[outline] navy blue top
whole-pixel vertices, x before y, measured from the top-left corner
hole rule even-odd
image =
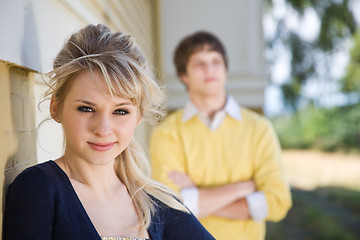
[[[53,161],[48,162],[36,165],[25,170],[10,184],[6,198],[3,227],[3,240],[9,240],[99,240],[101,239],[85,210],[76,193],[69,179],[63,170]],[[194,215],[173,209],[157,201],[156,211],[151,221],[148,231],[151,240],[169,239],[173,240],[182,239],[214,239],[199,222]]]

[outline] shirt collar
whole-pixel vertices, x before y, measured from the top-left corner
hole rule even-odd
[[[222,110],[231,117],[239,121],[241,121],[242,117],[240,107],[239,105],[234,98],[230,95],[229,96],[228,94],[227,99],[225,106]],[[200,113],[200,112],[196,106],[191,101],[188,101],[184,108],[183,117],[182,119],[184,123],[188,121],[195,116]]]
[[[228,115],[237,120],[240,121],[242,120],[241,109],[240,105],[238,104],[234,98],[230,95],[228,95],[227,100],[227,102],[224,108],[225,111]]]

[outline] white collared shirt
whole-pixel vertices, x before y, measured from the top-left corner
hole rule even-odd
[[[213,131],[217,129],[222,123],[225,118],[226,114],[227,114],[231,117],[239,121],[242,119],[240,107],[233,97],[229,95],[228,94],[226,103],[223,109],[222,109],[217,112],[212,120],[204,113],[199,111],[197,107],[190,101],[187,103],[184,109],[183,116],[182,120],[185,122],[189,121],[189,120],[197,115],[201,121]]]

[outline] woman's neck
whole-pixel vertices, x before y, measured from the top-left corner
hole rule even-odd
[[[62,169],[67,175],[71,181],[75,181],[81,184],[89,187],[95,190],[100,191],[110,191],[115,186],[119,184],[120,180],[118,179],[114,170],[113,164],[109,164],[100,166],[97,166],[89,164],[84,161],[76,160],[72,159],[65,154],[64,156],[56,160],[56,162]]]

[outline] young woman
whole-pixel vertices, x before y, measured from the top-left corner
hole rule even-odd
[[[154,123],[161,114],[159,107],[163,98],[161,90],[149,73],[144,57],[130,36],[119,32],[113,33],[105,26],[100,24],[96,26],[90,25],[73,34],[66,43],[54,61],[53,71],[49,73],[50,89],[44,96],[51,98],[50,109],[51,117],[62,125],[65,138],[65,151],[62,157],[29,168],[22,172],[9,187],[6,199],[4,217],[3,240],[25,239],[50,240],[67,239],[87,239],[214,239],[197,220],[174,196],[167,188],[149,179],[148,160],[138,153],[133,138],[134,129],[143,119]]]

